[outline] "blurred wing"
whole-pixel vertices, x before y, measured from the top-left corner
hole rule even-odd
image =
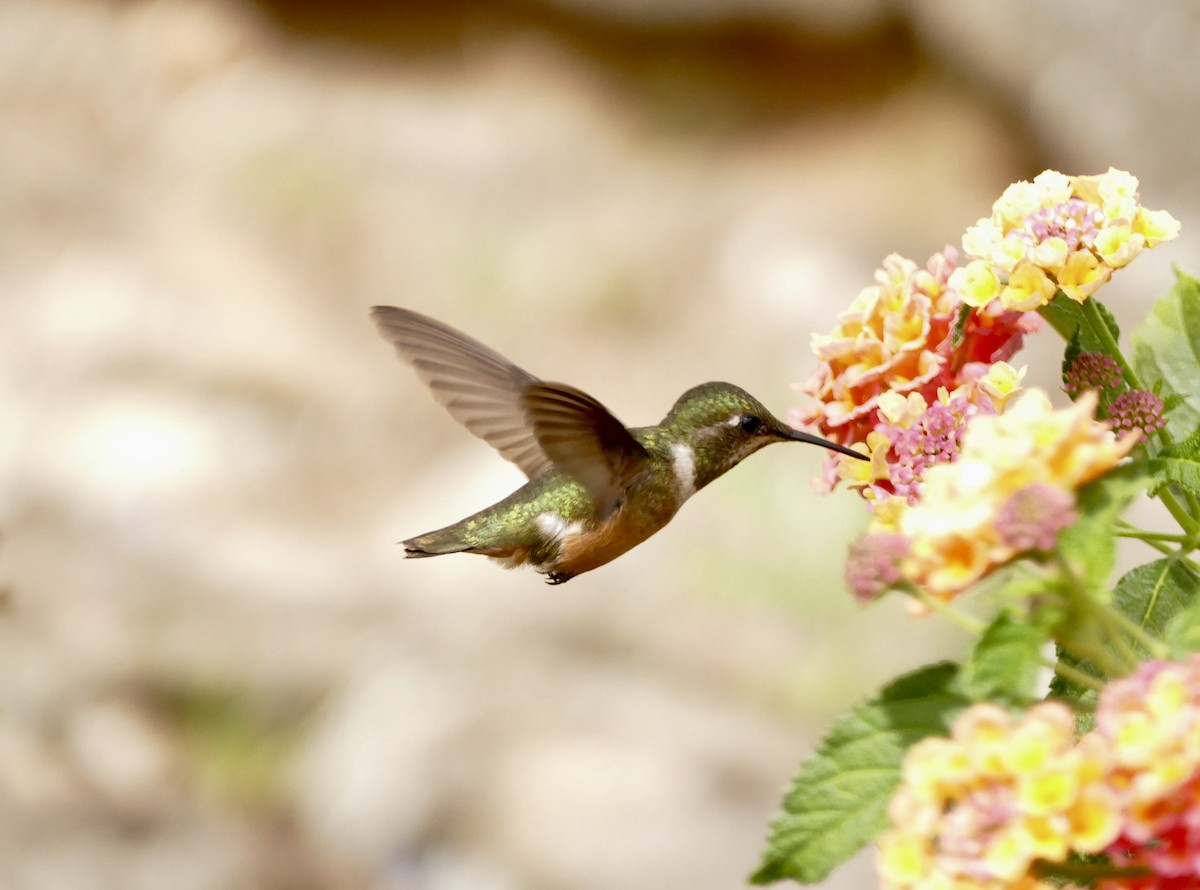
[[[611,513],[626,485],[647,458],[647,452],[609,411],[591,396],[565,384],[536,382],[525,388],[522,400],[537,439],[544,451],[555,464],[568,473],[588,491],[595,503],[599,517],[604,518]]]
[[[552,460],[539,442],[522,403],[522,392],[538,380],[479,342],[433,319],[405,309],[377,305],[370,312],[381,334],[393,344],[402,358],[411,364],[437,400],[458,421],[534,479],[552,468]]]

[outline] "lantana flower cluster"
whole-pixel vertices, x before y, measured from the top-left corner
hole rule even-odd
[[[1097,884],[1104,890],[1179,890],[1200,885],[1200,655],[1185,663],[1147,662],[1132,677],[1114,682],[1100,693],[1095,729],[1076,740],[1074,715],[1062,703],[1041,703],[1018,718],[991,704],[973,705],[958,718],[949,738],[929,737],[911,748],[904,762],[902,782],[888,806],[892,827],[879,841],[878,867],[884,887],[901,890],[935,887],[987,888],[1047,888],[1054,886],[1039,876],[1077,855],[1106,856],[1114,876]]]
[[[865,448],[871,463],[831,459],[816,487],[828,492],[841,480],[862,491],[876,513],[896,497],[912,505],[922,498],[927,468],[957,460],[963,430],[975,417],[1000,412],[1020,386],[1022,372],[1006,364],[1040,322],[1036,311],[1060,291],[1081,303],[1142,251],[1178,236],[1179,224],[1168,212],[1145,209],[1138,201],[1136,177],[1113,168],[1101,175],[1071,177],[1049,169],[1029,182],[1016,182],[994,203],[992,213],[964,234],[962,254],[952,246],[933,256],[924,268],[898,255],[889,256],[875,276],[876,283],[860,292],[833,332],[813,336],[812,347],[821,364],[803,387],[810,401],[790,415],[794,425],[813,426],[833,442]],[[1139,402],[1122,407],[1116,419],[1120,428],[1153,432],[1152,406]],[[1097,366],[1093,375],[1107,382],[1106,368]]]
[[[1138,363],[1122,354],[1109,314],[1093,300],[1097,290],[1141,252],[1178,236],[1179,224],[1170,214],[1141,207],[1135,177],[1114,168],[1098,176],[1066,176],[1053,170],[1010,187],[955,248],[936,254],[925,267],[892,255],[830,333],[812,338],[820,364],[804,387],[811,400],[789,418],[868,458],[830,457],[817,489],[843,484],[858,491],[872,514],[868,531],[850,547],[846,583],[862,603],[895,588],[909,594],[912,612],[942,611],[983,636],[958,676],[965,690],[1010,702],[1024,699],[1037,664],[1050,661],[1064,684],[1054,698],[1023,710],[983,702],[964,709],[946,737],[928,737],[909,748],[888,813],[892,826],[879,839],[878,871],[888,890],[1075,890],[1071,880],[1102,890],[1181,890],[1200,887],[1200,653],[1183,663],[1166,661],[1194,644],[1196,615],[1175,613],[1166,640],[1124,613],[1132,596],[1164,622],[1200,571],[1190,555],[1200,550],[1200,490],[1171,460],[1183,460],[1163,415],[1191,396],[1155,370],[1173,362],[1181,332],[1170,325],[1138,331]],[[1023,387],[1025,370],[1008,364],[1044,315],[1068,343],[1062,384],[1072,403],[1057,410],[1043,390]],[[987,628],[950,602],[1000,567],[1024,557],[1038,565],[996,595],[1012,605]],[[1141,540],[1166,555],[1155,573],[1126,574],[1114,593],[1106,577],[1117,537]],[[787,819],[774,836],[787,858],[773,852],[759,876],[807,875],[829,857],[787,847],[800,824]],[[1182,533],[1149,532],[1115,515],[1141,487],[1162,501]],[[1184,275],[1163,305],[1185,319],[1198,283]],[[945,708],[944,687],[919,674],[923,697],[904,706]],[[1130,469],[1081,492],[1151,439]],[[796,787],[814,789],[826,776],[806,767]],[[868,744],[873,728],[848,740],[831,737],[830,744]],[[1095,713],[1086,733],[1076,711]]]
[[[1133,433],[1117,439],[1106,425],[1095,420],[1096,394],[1088,392],[1067,408],[1055,410],[1044,392],[1033,388],[1020,395],[1004,414],[978,414],[967,426],[953,462],[939,464],[924,471],[924,492],[918,504],[890,502],[887,509],[877,509],[861,552],[894,554],[894,561],[868,574],[852,550],[846,576],[855,593],[864,600],[886,589],[887,581],[897,576],[946,601],[1023,551],[1052,549],[1059,531],[1074,522],[1074,491],[1112,468],[1130,451],[1141,434]]]
[[[962,238],[968,262],[951,276],[950,285],[968,305],[983,307],[997,300],[1005,310],[1030,311],[1048,303],[1059,290],[1081,303],[1111,278],[1113,271],[1128,264],[1143,250],[1177,237],[1181,225],[1168,212],[1145,209],[1138,201],[1138,179],[1129,173],[1110,168],[1104,175],[1070,177],[1049,169],[1030,181],[1011,184],[993,206],[991,216],[979,220]]]
[[[824,436],[843,444],[866,442],[868,435],[893,420],[894,409],[881,416],[881,400],[920,396],[926,407],[938,401],[939,391],[954,392],[966,383],[984,376],[991,364],[1008,359],[1021,347],[1024,335],[1038,328],[1040,321],[1036,315],[1002,310],[998,304],[971,313],[956,347],[953,331],[963,300],[947,283],[957,267],[958,250],[949,247],[930,258],[924,268],[898,255],[890,255],[875,275],[876,284],[861,291],[830,334],[813,336],[811,347],[822,363],[802,389],[811,397],[808,404],[793,413],[790,419],[796,425],[816,425]],[[825,487],[830,489],[838,477],[830,468]]]
[[[950,738],[930,737],[911,747],[905,759],[902,784],[889,802],[888,815],[894,828],[880,838],[878,866],[884,887],[893,890],[922,890],[934,887],[991,888],[1051,888],[1032,873],[1034,862],[1063,862],[1071,852],[1099,853],[1119,836],[1120,826],[1116,794],[1100,782],[1110,771],[1110,755],[1099,738],[1074,741],[1075,718],[1069,708],[1059,703],[1042,703],[1016,720],[1000,707],[983,703],[970,708],[956,721]]]
[[[1095,735],[1103,738],[1111,753],[1111,770],[1104,782],[1115,791],[1119,803],[1120,829],[1118,836],[1105,850],[1116,866],[1147,869],[1152,875],[1145,879],[1103,883],[1099,885],[1104,890],[1177,890],[1200,886],[1200,654],[1183,663],[1153,661],[1145,663],[1130,677],[1114,682],[1102,692],[1097,709]]]

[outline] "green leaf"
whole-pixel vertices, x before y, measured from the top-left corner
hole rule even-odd
[[[1047,698],[1067,702],[1076,712],[1077,733],[1085,733],[1094,728],[1095,722],[1092,715],[1098,698],[1096,692],[1056,673],[1051,680],[1050,687]],[[1090,674],[1097,675],[1097,671],[1089,661],[1078,661],[1060,646],[1057,650],[1057,660]]]
[[[1072,344],[1076,352],[1098,352],[1111,355],[1103,340],[1093,329],[1081,305],[1068,297],[1060,290],[1049,303],[1039,309],[1039,313],[1063,338],[1068,344]],[[1120,330],[1115,318],[1103,303],[1094,301],[1114,342],[1118,342]]]
[[[1085,351],[1080,344],[1080,330],[1077,326],[1071,335],[1065,349],[1061,366],[1061,375],[1064,385],[1066,382],[1071,368],[1081,353]]]
[[[1170,647],[1173,658],[1182,659],[1191,654],[1200,652],[1200,599],[1193,598],[1192,602],[1175,616],[1168,625],[1166,633],[1166,641]]]
[[[840,718],[813,755],[801,767],[783,801],[783,812],[773,821],[760,869],[749,879],[758,885],[789,877],[803,883],[819,882],[887,826],[886,805],[900,781],[902,759],[910,746],[929,735],[947,734],[954,717],[971,702],[957,689],[958,665],[940,662],[896,679],[873,697]]]
[[[1120,330],[1115,317],[1105,304],[1097,300],[1092,300],[1104,321],[1105,325],[1108,329],[1114,342],[1119,342]],[[1093,332],[1092,336],[1096,336]]]
[[[964,343],[966,328],[969,320],[974,308],[968,305],[964,304],[959,307],[951,333],[951,347],[956,350]]]
[[[1112,339],[1102,338],[1093,326],[1093,322],[1081,304],[1069,299],[1060,290],[1049,303],[1038,311],[1067,341],[1061,366],[1061,372],[1064,383],[1072,366],[1082,353],[1101,353],[1119,361],[1109,344],[1118,342],[1120,331],[1115,318],[1104,304],[1090,299]],[[1100,392],[1101,405],[1105,409],[1120,392],[1105,389]]]
[[[1134,367],[1144,385],[1150,387],[1161,386],[1159,391],[1164,402],[1172,402],[1173,396],[1182,399],[1167,415],[1167,430],[1175,439],[1181,439],[1200,426],[1200,282],[1178,269],[1176,284],[1170,293],[1159,299],[1132,337]]]
[[[1084,323],[1081,305],[1071,300],[1060,291],[1049,302],[1037,311],[1055,330],[1066,342],[1070,343]]]
[[[1150,635],[1169,642],[1175,655],[1197,650],[1187,647],[1200,645],[1195,628],[1200,625],[1200,574],[1181,561],[1163,558],[1134,568],[1119,580],[1113,594],[1113,607]],[[1070,700],[1081,710],[1089,710],[1095,705],[1096,693],[1058,675],[1051,680],[1050,697]],[[1095,615],[1066,615],[1060,630],[1064,637],[1072,633],[1087,637],[1089,624],[1095,628]],[[1088,659],[1076,659],[1060,645],[1057,655],[1062,662],[1102,679],[1104,674]],[[1079,731],[1088,731],[1095,721],[1086,712],[1079,717]],[[1135,644],[1135,648],[1143,658],[1150,654]]]
[[[1113,471],[1079,489],[1076,496],[1076,510],[1080,518],[1059,535],[1058,549],[1076,575],[1090,591],[1103,601],[1108,600],[1108,583],[1115,564],[1115,539],[1112,528],[1114,521],[1137,493],[1144,489],[1147,480],[1137,467],[1123,467]]]
[[[1174,484],[1194,494],[1200,495],[1200,427],[1188,437],[1165,448],[1154,458],[1150,460],[1148,465],[1152,479],[1150,494],[1155,494],[1164,487]]]
[[[1121,578],[1114,592],[1114,605],[1127,617],[1152,636],[1169,641],[1172,633],[1187,637],[1189,633],[1187,621],[1177,621],[1182,612],[1194,611],[1197,604],[1197,591],[1200,587],[1200,576],[1183,561],[1164,558],[1136,567]],[[1139,649],[1144,656],[1149,654]]]
[[[1042,666],[1041,649],[1047,638],[1045,631],[1034,625],[1018,621],[1006,613],[1001,613],[987,628],[963,666],[961,689],[974,701],[999,701],[1019,705],[1028,704],[1034,697],[1034,689]]]

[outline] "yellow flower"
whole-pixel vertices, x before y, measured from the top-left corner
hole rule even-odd
[[[1133,221],[1134,232],[1145,237],[1147,247],[1153,247],[1164,241],[1172,240],[1178,236],[1181,226],[1180,222],[1165,210],[1148,210],[1140,207]]]
[[[1031,262],[1026,262],[1018,266],[1012,273],[1007,284],[1000,292],[999,297],[1002,306],[1007,310],[1026,311],[1034,310],[1049,302],[1053,297],[1057,288],[1056,284],[1043,269]]]
[[[1046,170],[1031,182],[1019,182],[1009,186],[993,206],[991,217],[980,220],[968,229],[961,240],[971,274],[960,273],[951,283],[963,291],[962,299],[972,306],[983,306],[989,294],[999,297],[1004,308],[1026,311],[1040,307],[1060,288],[1071,298],[1082,303],[1110,278],[1112,271],[1130,263],[1142,250],[1179,236],[1179,223],[1168,212],[1144,209],[1138,201],[1138,179],[1127,172],[1111,168],[1102,175],[1068,177],[1056,171]],[[999,284],[995,290],[989,289],[987,272],[974,263],[988,265]],[[1031,265],[1042,271],[1044,278],[1031,269]]]
[[[1072,838],[1074,849],[1082,853],[1098,853],[1110,844],[1120,833],[1121,823],[1119,800],[1112,790],[1100,782],[1084,784],[1074,805],[1067,811],[1068,825],[1067,831]]]
[[[1067,242],[1063,237],[1053,236],[1045,239],[1028,252],[1029,259],[1035,264],[1041,268],[1053,271],[1059,269],[1067,260],[1071,252]]]
[[[992,264],[984,260],[976,260],[952,273],[949,283],[958,293],[963,303],[976,308],[984,306],[1000,294],[1000,282]]]
[[[944,336],[944,332],[931,339],[932,322],[937,317],[942,331],[952,309],[937,305],[947,296],[935,276],[898,255],[891,255],[876,274],[876,284],[861,291],[848,310],[839,316],[839,324],[828,335],[814,334],[811,347],[823,364],[803,388],[813,399],[798,415],[800,424],[815,424],[833,439],[848,443],[861,442],[873,427],[878,396],[889,392],[906,393],[920,389],[943,371],[946,360],[934,351]]]
[[[1033,183],[1039,190],[1042,206],[1060,204],[1066,202],[1072,195],[1072,182],[1071,178],[1057,171],[1046,170],[1034,178]]]
[[[1141,252],[1146,245],[1146,240],[1144,236],[1134,231],[1131,223],[1121,223],[1107,226],[1095,237],[1095,248],[1101,259],[1114,269],[1124,267]]]
[[[1042,205],[1043,196],[1041,190],[1037,185],[1024,181],[1019,181],[1008,186],[993,206],[993,219],[997,220],[1006,230],[1021,224],[1028,215]]]
[[[1057,273],[1059,288],[1072,300],[1081,303],[1111,278],[1112,267],[1101,263],[1091,251],[1077,251],[1069,256]]]
[[[1023,366],[1019,369],[1015,369],[1006,362],[996,362],[989,366],[987,372],[977,382],[979,389],[991,399],[993,407],[998,413],[1003,412],[1008,402],[1021,391],[1021,383],[1026,373],[1027,368]]]
[[[1018,553],[996,526],[1000,510],[1015,493],[1037,482],[1069,493],[1114,467],[1134,447],[1136,434],[1116,439],[1106,425],[1094,419],[1096,395],[1088,392],[1067,408],[1055,410],[1043,390],[1030,389],[1014,400],[1004,414],[973,417],[964,432],[957,461],[927,468],[921,500],[891,515],[892,526],[911,541],[912,547],[900,566],[906,579],[944,600],[952,598],[998,566],[1012,559]]]
[[[963,236],[962,243],[963,249],[968,255],[978,257],[990,257],[995,246],[1004,236],[1002,228],[990,218],[982,218],[974,225],[969,227]]]
[[[1104,774],[1095,774],[1094,744],[1075,746],[1073,713],[1060,703],[1040,703],[1018,718],[991,704],[977,704],[965,710],[954,723],[950,738],[928,737],[910,748],[902,766],[902,781],[887,809],[892,828],[879,839],[878,869],[885,887],[907,890],[931,888],[1049,888],[1034,875],[1035,862],[1064,862],[1073,850],[1101,851],[1119,835],[1119,802],[1104,784]]]
[[[885,881],[894,886],[913,886],[925,876],[931,863],[930,852],[921,838],[897,832],[893,835],[888,835],[881,838],[879,843],[880,853],[878,868],[880,875]]]
[[[892,391],[880,395],[877,401],[880,417],[888,422],[904,428],[911,426],[927,410],[928,405],[924,397],[918,393],[909,393],[905,395]]]

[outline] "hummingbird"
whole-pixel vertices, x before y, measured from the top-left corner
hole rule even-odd
[[[819,445],[853,458],[867,459],[865,454],[785,425],[745,390],[726,382],[707,382],[683,392],[659,424],[628,429],[598,400],[571,385],[538,379],[483,344],[445,324],[408,309],[376,305],[370,313],[382,336],[393,344],[452,417],[519,467],[530,480],[504,499],[454,524],[402,541],[408,559],[463,552],[487,555],[508,567],[529,564],[555,585],[608,563],[663,528],[689,497],[760,449],[775,442],[804,442]]]

